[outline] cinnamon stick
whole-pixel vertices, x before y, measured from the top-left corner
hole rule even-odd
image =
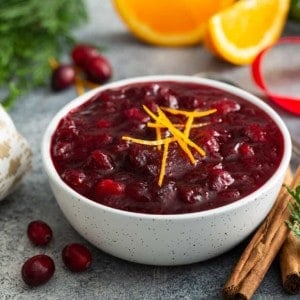
[[[250,299],[263,279],[272,262],[279,251],[289,232],[289,229],[286,222],[290,215],[288,204],[290,200],[290,196],[283,185],[274,204],[274,205],[264,221],[258,229],[242,254],[233,271],[222,290],[223,296],[226,299]],[[299,167],[293,180],[291,170],[286,171],[285,184],[289,185],[292,180],[292,188],[300,184],[300,167]]]
[[[293,233],[295,232],[290,231],[284,243],[280,252],[280,264],[281,272],[283,287],[286,292],[290,294],[300,294],[300,239]]]

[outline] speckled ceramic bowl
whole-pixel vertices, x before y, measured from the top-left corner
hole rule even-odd
[[[155,265],[174,265],[187,264],[202,261],[217,256],[234,247],[249,235],[261,222],[266,216],[273,204],[283,181],[285,171],[289,164],[291,153],[291,144],[289,132],[280,117],[266,104],[252,95],[242,90],[226,84],[209,80],[192,77],[178,76],[151,76],[153,77],[134,78],[113,83],[96,89],[79,97],[60,110],[50,123],[44,135],[42,146],[42,156],[45,170],[49,178],[50,184],[59,205],[65,216],[74,228],[86,239],[100,249],[117,257],[134,262]],[[103,89],[125,85],[135,82],[150,81],[160,81],[163,80],[193,82],[203,84],[228,91],[245,99],[261,108],[276,122],[284,137],[284,154],[279,167],[272,177],[259,189],[247,196],[231,204],[218,208],[196,213],[172,215],[156,215],[128,212],[108,207],[92,201],[80,195],[64,183],[56,171],[50,156],[50,148],[51,138],[60,120],[73,108],[78,106]]]

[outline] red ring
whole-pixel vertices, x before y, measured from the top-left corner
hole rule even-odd
[[[290,112],[295,114],[300,115],[300,97],[295,97],[274,93],[268,88],[266,83],[263,77],[261,69],[263,59],[267,52],[275,46],[279,44],[290,43],[300,43],[300,37],[283,37],[275,44],[268,47],[261,51],[252,63],[251,68],[252,76],[255,82],[265,93],[272,101],[286,110]]]

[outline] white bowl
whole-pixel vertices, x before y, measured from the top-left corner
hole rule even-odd
[[[261,100],[245,91],[229,85],[211,80],[185,76],[169,76],[149,76],[124,80],[105,85],[89,92],[77,98],[61,109],[50,123],[44,135],[42,145],[42,155],[44,167],[48,176],[51,187],[58,203],[65,216],[78,233],[100,249],[112,255],[129,261],[154,265],[180,265],[203,261],[221,254],[235,246],[248,236],[263,220],[271,208],[282,184],[285,172],[289,164],[291,153],[291,140],[288,130],[278,114]],[[137,82],[154,81],[166,81],[173,81],[198,83],[221,89],[241,97],[261,108],[273,119],[280,129],[284,138],[284,152],[279,167],[268,181],[257,190],[238,201],[221,207],[201,212],[173,215],[157,215],[128,212],[108,207],[92,201],[77,193],[62,181],[53,164],[50,154],[50,148],[51,138],[60,120],[72,109],[80,105],[102,90],[113,88]]]

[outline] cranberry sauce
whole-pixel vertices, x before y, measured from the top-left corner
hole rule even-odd
[[[236,201],[259,188],[278,169],[283,153],[283,137],[278,127],[267,114],[257,107],[236,96],[217,89],[192,83],[164,82],[153,83],[152,82],[133,84],[101,92],[85,103],[69,112],[60,122],[52,138],[51,153],[54,164],[63,181],[79,193],[96,202],[119,209],[128,211],[155,214],[178,214],[202,211],[222,206]],[[188,146],[195,160],[194,165],[177,141],[169,143],[165,172],[162,185],[157,185],[162,165],[163,146],[145,145],[122,139],[125,136],[150,141],[157,140],[156,129],[149,126],[149,122],[154,122],[144,109],[143,104],[157,116],[158,107],[163,108],[167,107],[182,111],[202,111],[215,108],[216,112],[204,117],[194,119],[188,138],[204,150],[206,155],[201,155],[193,148]],[[182,132],[187,121],[187,117],[181,114],[173,114],[164,110],[167,116]],[[169,130],[161,128],[162,138],[173,137]]]

